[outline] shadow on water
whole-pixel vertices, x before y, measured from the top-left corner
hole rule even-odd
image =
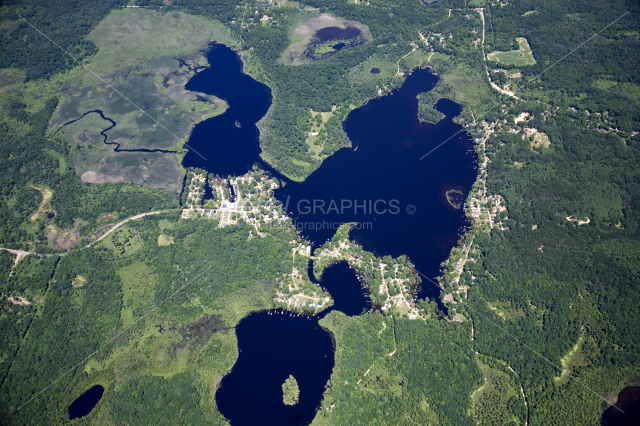
[[[71,420],[83,417],[89,414],[101,399],[104,392],[104,387],[100,385],[95,385],[80,396],[70,405],[68,409],[69,417]]]

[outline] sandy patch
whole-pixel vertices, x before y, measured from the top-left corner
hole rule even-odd
[[[589,224],[590,222],[590,218],[587,217],[586,220],[575,219],[570,216],[565,218],[567,219],[566,220],[573,222],[577,222],[580,227],[580,225]]]
[[[16,296],[14,297],[10,296],[6,298],[9,302],[15,305],[31,305],[31,304],[27,299],[22,297]]]
[[[522,113],[514,119],[515,123],[524,122],[528,121],[528,119],[530,115],[528,112],[524,112]]]

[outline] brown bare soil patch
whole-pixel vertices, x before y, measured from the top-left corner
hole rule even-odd
[[[80,221],[77,221],[73,229],[67,230],[61,230],[56,228],[52,224],[51,230],[47,238],[51,240],[51,231],[55,233],[55,243],[53,247],[54,250],[69,250],[74,248],[78,245],[79,239],[79,229],[86,224]]]
[[[11,297],[13,296],[10,296],[6,298],[9,302],[15,305],[31,305],[31,303],[25,298],[17,296]]]

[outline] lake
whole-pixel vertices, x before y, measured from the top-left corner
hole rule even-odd
[[[477,156],[473,148],[472,138],[450,119],[460,113],[460,106],[451,101],[441,100],[435,107],[448,117],[436,125],[418,122],[418,93],[433,89],[439,77],[427,69],[418,69],[409,75],[401,88],[371,101],[350,113],[343,127],[353,144],[353,149],[342,149],[324,161],[322,165],[303,182],[291,182],[274,193],[291,214],[301,233],[317,247],[333,237],[336,223],[358,222],[349,235],[366,250],[381,256],[389,255],[394,256],[407,255],[419,271],[430,277],[438,277],[441,262],[445,260],[468,222],[462,209],[456,209],[447,201],[446,192],[456,189],[466,197],[477,175]],[[433,284],[423,283],[421,297],[439,298],[440,289]],[[419,159],[450,137],[452,138],[423,160]]]
[[[427,69],[417,69],[408,76],[401,88],[371,101],[350,113],[343,125],[354,147],[340,150],[329,158],[303,182],[294,182],[280,175],[260,159],[259,134],[255,125],[266,113],[272,100],[269,88],[242,73],[242,63],[234,50],[215,43],[208,55],[210,67],[192,77],[186,87],[190,90],[211,94],[226,100],[229,106],[225,113],[196,125],[188,142],[190,148],[205,157],[206,161],[192,150],[184,157],[183,167],[198,167],[222,176],[244,174],[256,163],[287,183],[274,194],[302,228],[301,234],[317,248],[334,235],[337,223],[358,222],[349,235],[366,249],[380,256],[407,254],[419,270],[431,278],[439,275],[440,263],[445,260],[467,223],[463,210],[449,203],[447,194],[465,197],[476,177],[477,161],[471,137],[451,120],[460,113],[460,106],[451,101],[441,100],[435,107],[447,117],[437,124],[419,123],[417,94],[433,89],[439,77]],[[354,271],[344,261],[325,270],[318,281],[311,272],[310,279],[327,289],[335,301],[332,309],[312,318],[280,311],[254,313],[243,319],[236,328],[240,355],[231,372],[223,378],[216,393],[216,402],[220,411],[234,426],[259,424],[302,425],[310,423],[314,418],[333,368],[334,348],[330,334],[319,326],[318,319],[334,309],[354,316],[370,309],[367,293]],[[292,407],[283,404],[282,385],[290,374],[297,379],[300,389],[300,402]],[[424,282],[420,296],[439,299],[440,288]],[[446,143],[422,160],[423,156],[448,139]]]
[[[313,276],[313,265],[311,260],[308,267],[309,276],[312,282],[319,284],[331,294],[334,301],[333,309],[338,310],[349,316],[359,315],[367,311],[371,308],[371,303],[368,296],[369,292],[363,285],[360,279],[346,261],[339,262],[325,269],[319,281]]]
[[[226,101],[228,105],[227,110],[222,114],[199,123],[194,128],[188,142],[190,149],[183,159],[183,166],[201,168],[225,177],[229,175],[241,175],[249,171],[254,163],[264,164],[259,156],[260,150],[258,140],[259,132],[255,124],[268,112],[272,100],[271,91],[268,87],[243,73],[243,64],[235,51],[223,45],[213,43],[207,57],[210,66],[192,77],[185,87],[189,90],[213,95]]]
[[[243,319],[236,328],[236,332],[240,354],[231,372],[224,377],[216,394],[216,402],[219,410],[234,425],[302,425],[310,423],[313,419],[332,371],[334,363],[334,350],[331,337],[318,323],[318,318],[309,318],[280,311],[254,313]],[[298,382],[300,391],[299,402],[293,406],[283,404],[282,385],[291,373]]]

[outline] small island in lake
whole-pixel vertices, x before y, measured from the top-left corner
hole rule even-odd
[[[295,378],[291,374],[282,386],[283,392],[283,402],[287,405],[294,405],[298,403],[300,390],[299,389],[298,384]]]
[[[456,209],[460,209],[461,208],[463,203],[464,203],[464,195],[461,191],[454,189],[455,190],[450,190],[446,192],[446,198],[450,205]]]

